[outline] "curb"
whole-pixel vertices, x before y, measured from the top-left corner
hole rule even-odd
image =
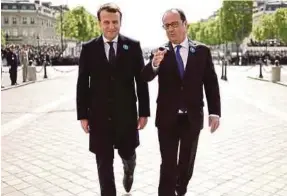
[[[1,87],[1,91],[9,90],[12,89],[17,88],[28,85],[41,82],[47,81],[59,78],[60,77],[62,76],[56,76],[56,77],[44,79],[33,81],[31,81],[24,83],[19,84],[14,86],[10,86],[2,88]]]
[[[269,80],[261,78],[255,77],[247,76],[247,78],[261,81],[268,82],[276,84],[287,87],[287,83],[279,82],[273,82]]]
[[[16,88],[23,86],[24,86],[37,82],[35,81],[31,81],[23,83],[16,85],[12,86],[12,85],[7,87],[1,88],[1,91],[3,91]]]

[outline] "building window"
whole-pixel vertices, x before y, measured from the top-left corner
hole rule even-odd
[[[15,17],[13,17],[12,22],[13,24],[17,24],[17,18]]]
[[[35,9],[34,5],[30,5],[29,9],[31,10],[35,10]]]
[[[27,24],[27,17],[23,17],[23,21],[22,22],[23,24]]]
[[[27,8],[27,6],[26,5],[22,5],[21,9],[22,8],[24,10],[28,9]]]
[[[18,36],[18,32],[17,29],[13,29],[12,32],[13,37],[14,36]]]
[[[6,30],[5,32],[5,36],[6,34],[9,35],[10,35],[10,31],[8,30]]]
[[[22,36],[27,36],[28,34],[27,30],[23,30],[22,32]]]
[[[9,24],[9,18],[8,17],[4,17],[4,24]]]
[[[33,37],[35,37],[35,33],[32,29],[30,32],[30,36]]]
[[[8,6],[9,5],[3,5],[3,8],[1,9],[9,9]]]
[[[12,5],[12,9],[16,10],[17,8],[17,6],[16,5]]]
[[[30,18],[30,22],[31,24],[35,24],[35,22],[34,18]]]

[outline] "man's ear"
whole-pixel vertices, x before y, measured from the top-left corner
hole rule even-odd
[[[188,26],[187,21],[184,21],[183,23],[186,28],[188,28]]]

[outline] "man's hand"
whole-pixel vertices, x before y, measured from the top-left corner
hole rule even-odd
[[[138,122],[138,128],[137,126],[138,130],[144,129],[143,128],[146,126],[147,122],[147,117],[139,117]]]
[[[88,119],[83,119],[79,121],[81,121],[81,122],[82,129],[86,132],[84,133],[89,133],[89,126]]]
[[[220,123],[220,118],[217,116],[209,116],[209,125],[211,133],[215,132],[218,128]]]
[[[158,67],[163,59],[165,54],[167,51],[166,49],[163,50],[157,49],[157,51],[153,53],[154,57],[153,55],[152,65],[156,67]]]

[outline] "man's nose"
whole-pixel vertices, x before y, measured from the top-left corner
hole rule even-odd
[[[168,27],[167,30],[168,33],[171,33],[175,30],[171,27]]]
[[[109,24],[109,29],[114,29],[115,25],[112,23]]]

